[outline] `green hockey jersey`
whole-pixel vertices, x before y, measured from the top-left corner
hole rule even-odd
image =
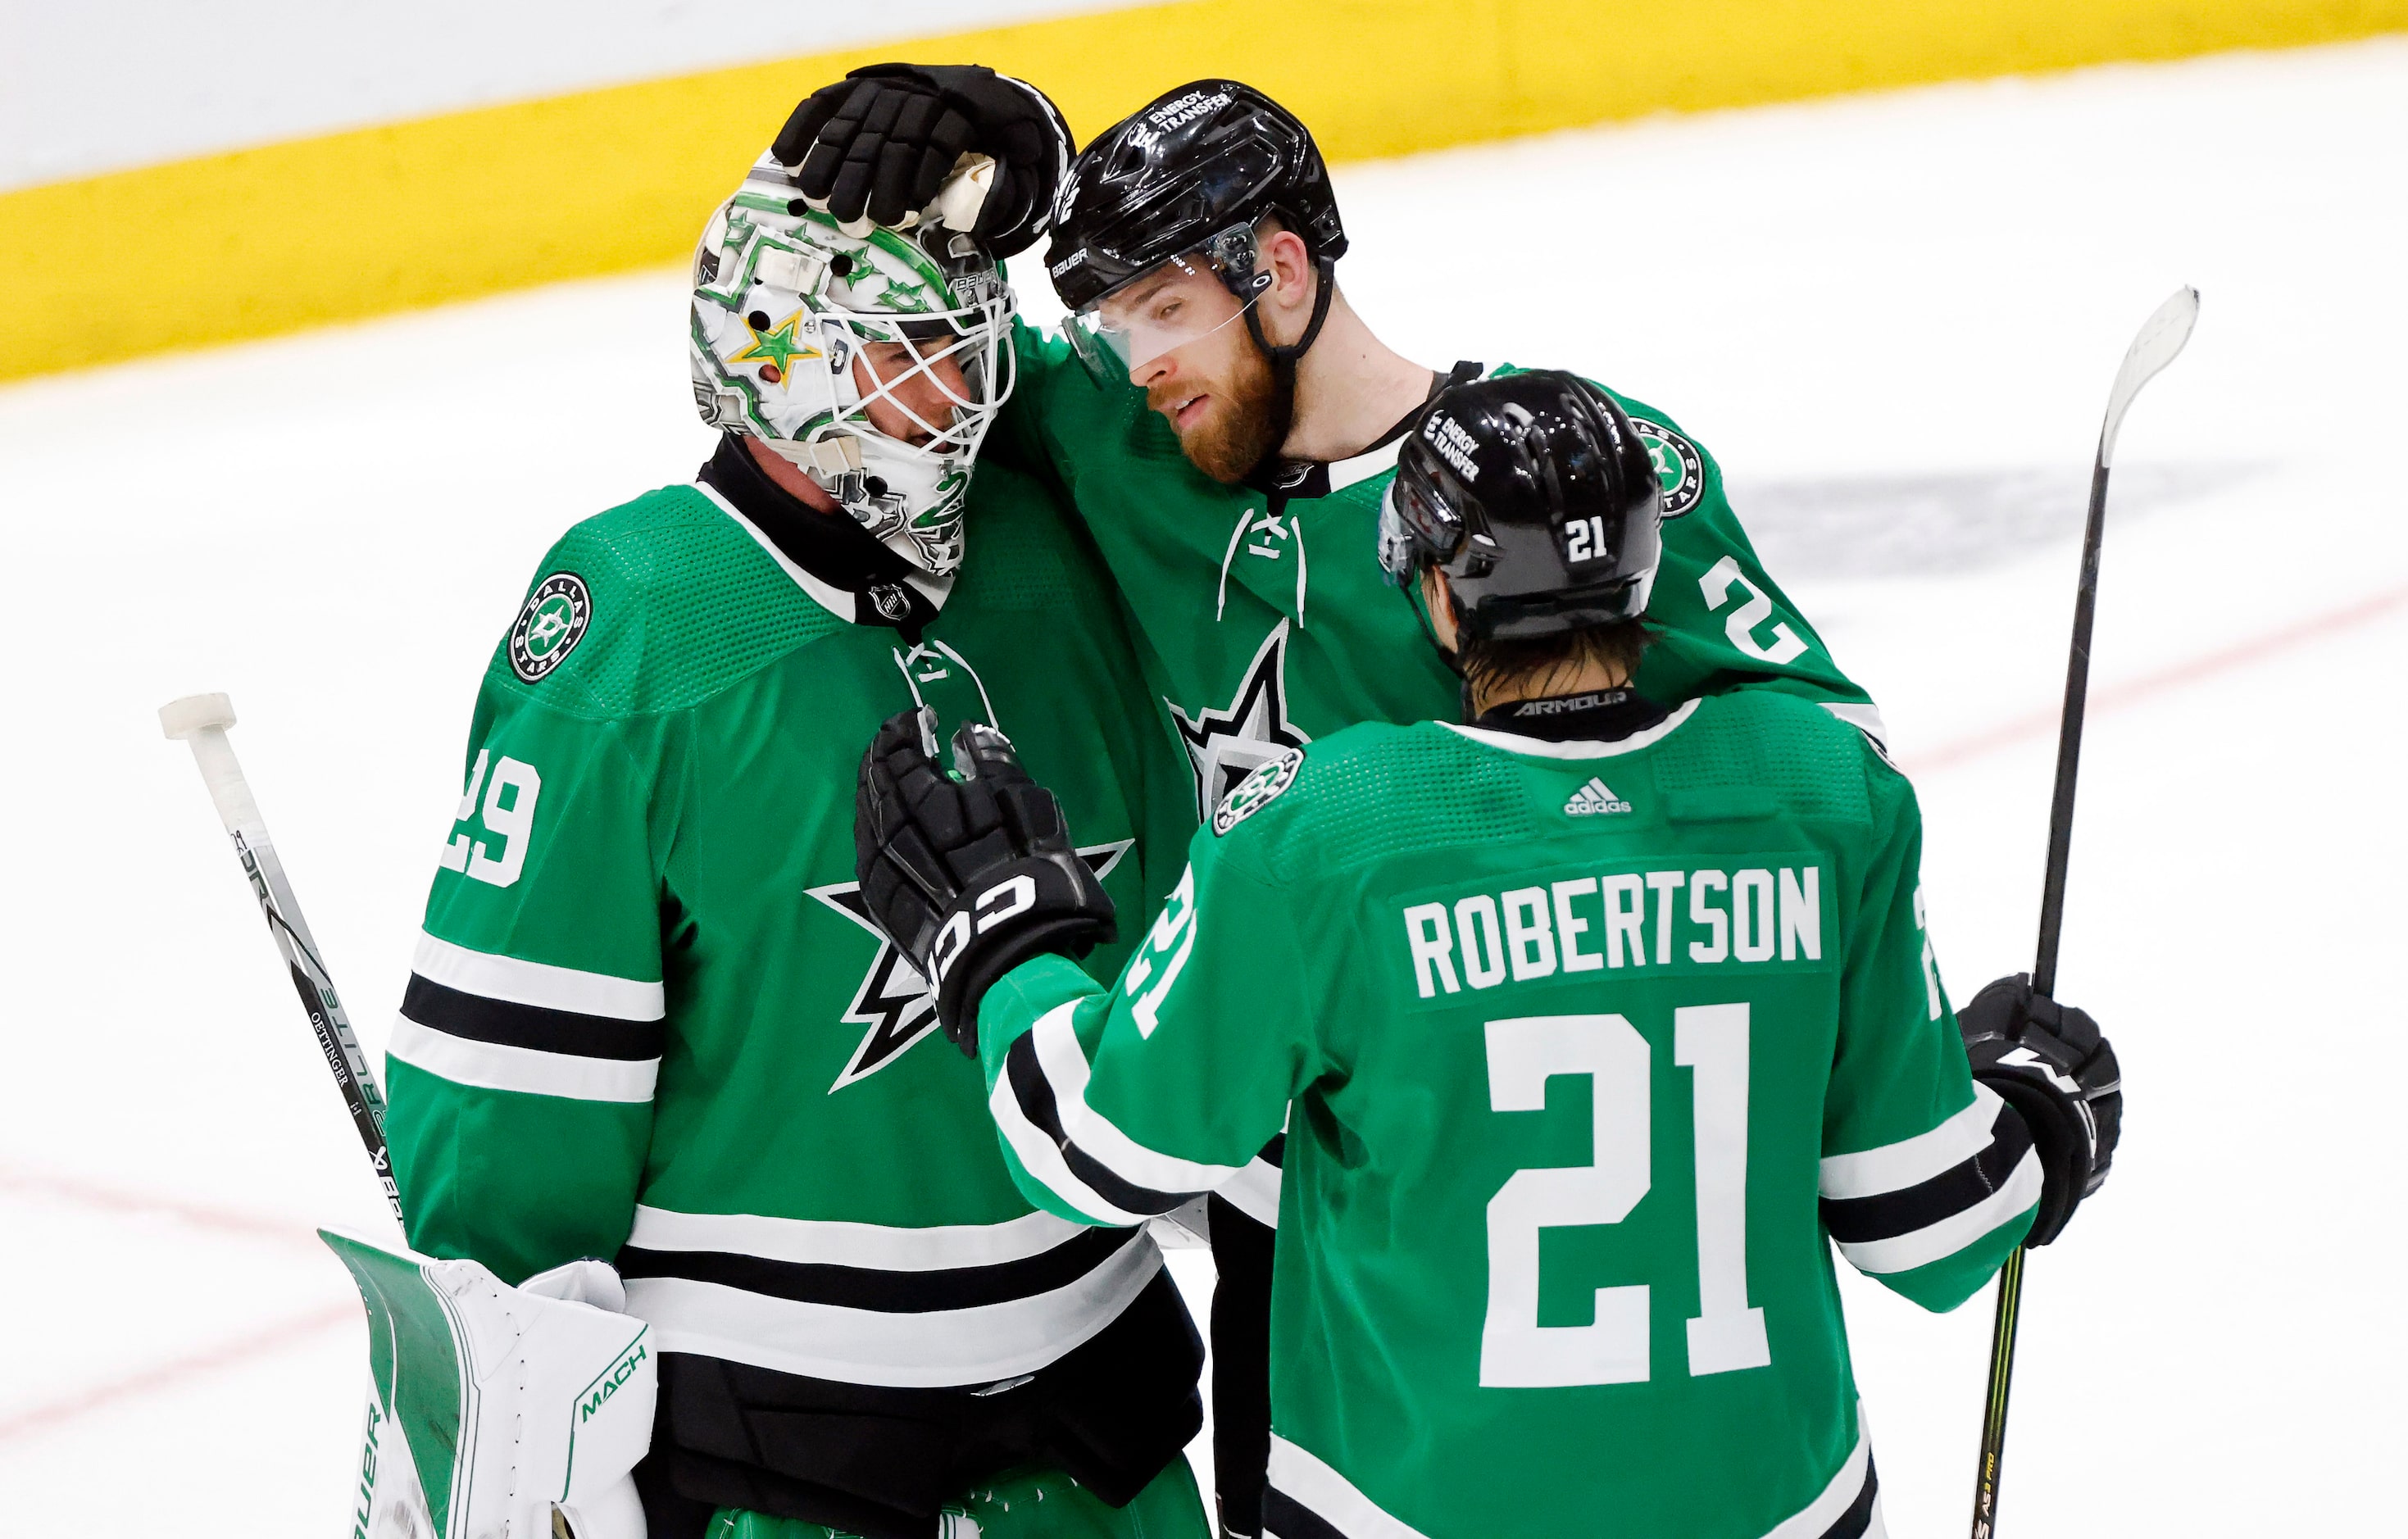
[[[1216,483],[1183,458],[1176,435],[1133,387],[1101,385],[1060,340],[1019,325],[1019,382],[990,449],[1059,479],[1132,609],[1149,682],[1188,757],[1199,821],[1257,764],[1357,721],[1449,720],[1458,712],[1457,682],[1423,640],[1406,599],[1386,585],[1376,560],[1378,507],[1394,475],[1400,433],[1348,462],[1297,467],[1290,483],[1270,492]],[[1648,616],[1658,632],[1636,683],[1663,705],[1746,684],[1799,693],[1881,738],[1881,722],[1866,693],[1842,673],[1816,634],[1763,571],[1725,495],[1718,464],[1668,416],[1644,403],[1617,394],[1651,449],[1664,487],[1663,554]]]
[[[1612,742],[1556,742],[1440,724],[1360,726],[1283,756],[1250,777],[1192,841],[1190,868],[1111,990],[1058,958],[1038,958],[997,984],[981,1010],[992,1111],[1023,1189],[1059,1216],[1122,1225],[1234,1178],[1289,1118],[1275,1268],[1268,1532],[1371,1539],[1501,1533],[1807,1539],[1877,1532],[1876,1487],[1858,1414],[1829,1248],[1923,1305],[1951,1308],[1981,1285],[2022,1237],[2039,1196],[2040,1171],[2022,1123],[1972,1080],[1922,921],[1918,816],[1909,784],[1854,730],[1796,695],[1751,689],[1686,703],[1654,726]]]
[[[939,1036],[924,982],[873,928],[855,889],[853,821],[857,762],[882,719],[923,702],[946,724],[982,719],[1006,731],[1078,820],[1084,856],[1125,914],[1150,911],[1139,841],[1149,777],[1161,777],[1174,832],[1158,848],[1175,875],[1188,827],[1184,779],[1156,736],[1114,599],[1083,540],[1041,487],[996,466],[980,470],[968,517],[972,555],[953,582],[869,591],[928,620],[915,646],[896,629],[856,621],[867,599],[814,576],[803,548],[706,483],[660,490],[576,526],[547,555],[516,623],[487,667],[465,760],[466,791],[426,906],[423,933],[389,1058],[392,1144],[412,1245],[429,1254],[482,1261],[509,1281],[581,1255],[616,1260],[661,1351],[846,1384],[906,1388],[979,1385],[1035,1372],[1096,1334],[1156,1276],[1160,1257],[1144,1234],[1107,1235],[1035,1209],[1013,1186],[984,1126],[980,1072]]]

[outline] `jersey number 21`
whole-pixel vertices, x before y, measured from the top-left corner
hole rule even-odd
[[[1488,1290],[1479,1373],[1483,1387],[1535,1388],[1638,1382],[1649,1380],[1649,1288],[1642,1284],[1597,1289],[1592,1325],[1550,1327],[1538,1324],[1541,1229],[1620,1223],[1651,1188],[1650,1044],[1621,1014],[1584,1014],[1516,1018],[1485,1023],[1491,1108],[1499,1112],[1543,1110],[1546,1080],[1557,1075],[1586,1075],[1594,1085],[1592,1164],[1519,1170],[1487,1204]],[[1745,1259],[1749,1005],[1727,1004],[1675,1009],[1675,1062],[1693,1071],[1699,1315],[1686,1321],[1688,1371],[1694,1376],[1770,1365],[1763,1310],[1748,1305]]]

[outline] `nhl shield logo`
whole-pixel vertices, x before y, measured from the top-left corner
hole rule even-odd
[[[1663,519],[1669,520],[1684,515],[1697,505],[1703,493],[1703,457],[1686,438],[1665,425],[1635,415],[1631,420],[1660,479]]]
[[[515,675],[527,683],[537,683],[558,666],[575,648],[588,628],[592,612],[589,590],[578,575],[562,571],[543,577],[527,600],[511,631],[509,641],[509,660]]]

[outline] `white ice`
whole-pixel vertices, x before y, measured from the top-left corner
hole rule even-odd
[[[1770,565],[1884,707],[1928,816],[1926,873],[1943,961],[1956,993],[2028,963],[2083,486],[2105,392],[2128,335],[2178,281],[2204,292],[2198,336],[2127,422],[2103,590],[2061,989],[2114,1033],[2131,1086],[2128,1141],[2108,1190],[2031,1268],[2003,1498],[2010,1534],[2373,1532],[2397,1520],[2389,1465],[2402,1430],[2401,1179],[2387,1133],[2403,1062],[2400,660],[2408,645],[2400,282],[2408,244],[2408,39],[1662,121],[1344,170],[1348,287],[1377,325],[1433,363],[1462,356],[1574,365],[1666,408],[1720,457]],[[365,1041],[380,1050],[458,782],[474,680],[547,543],[570,521],[690,472],[708,448],[681,378],[679,277],[658,272],[0,391],[0,654],[15,660],[3,781],[20,862],[0,919],[0,1315],[11,1348],[0,1389],[0,1533],[335,1534],[345,1526],[363,1340],[344,1275],[307,1227],[388,1222],[184,750],[159,737],[153,707],[187,691],[231,691],[243,758]],[[1985,1303],[1935,1318],[1851,1278],[1846,1300],[1893,1533],[1962,1532],[1989,1328]]]

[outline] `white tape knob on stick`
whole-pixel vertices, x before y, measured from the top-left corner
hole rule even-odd
[[[202,731],[214,728],[222,731],[236,724],[236,718],[228,694],[218,692],[182,697],[161,706],[158,713],[165,735],[171,739],[186,739]]]
[[[160,707],[159,716],[165,736],[188,742],[225,831],[231,835],[238,832],[254,849],[268,843],[263,819],[225,734],[236,720],[228,694],[220,692],[183,697]]]

